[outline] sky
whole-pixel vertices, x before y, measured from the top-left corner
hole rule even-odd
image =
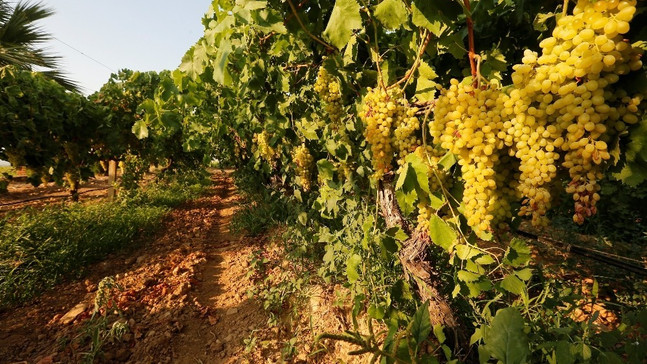
[[[158,71],[177,68],[184,54],[203,34],[202,17],[209,8],[211,0],[42,0],[43,4],[55,11],[54,15],[40,22],[41,27],[56,38],[46,43],[47,48],[54,54],[61,56],[61,67],[68,76],[82,86],[84,94],[90,94],[98,90],[109,78],[110,74],[124,68],[140,71]]]

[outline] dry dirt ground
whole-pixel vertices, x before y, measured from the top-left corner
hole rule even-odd
[[[70,198],[69,192],[64,187],[59,186],[52,182],[36,187],[34,187],[23,178],[17,178],[8,185],[8,193],[0,194],[0,213],[27,207],[37,207]],[[79,188],[80,200],[84,202],[101,198],[106,197],[109,185],[107,176],[97,176],[81,184]]]
[[[251,252],[260,250],[274,261],[276,267],[285,266],[279,248],[269,243],[270,239],[237,237],[228,232],[229,222],[240,201],[228,172],[216,172],[213,176],[213,185],[204,196],[171,211],[157,235],[141,238],[137,248],[115,255],[88,269],[89,275],[83,280],[62,284],[26,305],[0,313],[0,363],[36,363],[40,364],[93,362],[102,363],[329,363],[364,362],[366,358],[348,358],[344,353],[350,349],[343,343],[331,344],[327,350],[313,356],[305,355],[313,352],[312,341],[317,331],[342,331],[347,328],[347,318],[333,304],[336,289],[311,288],[292,327],[268,325],[268,317],[258,301],[248,296],[247,292],[254,284],[248,276]],[[285,341],[299,335],[300,353],[287,359],[280,353]],[[120,340],[111,340],[106,334],[116,320],[129,328]],[[99,291],[106,292],[110,300],[93,320],[92,316]],[[120,287],[105,291],[97,287],[104,277],[113,277]],[[107,329],[97,330],[100,317],[108,317]],[[245,345],[254,337],[258,340],[253,346]],[[102,339],[92,341],[92,332]],[[93,349],[100,354],[89,356]]]

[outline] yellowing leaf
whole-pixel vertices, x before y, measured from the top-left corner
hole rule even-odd
[[[360,6],[356,0],[337,0],[334,7],[326,28],[323,33],[323,36],[334,46],[339,49],[341,49],[347,44],[351,37],[354,30],[362,28],[362,21],[360,13]]]

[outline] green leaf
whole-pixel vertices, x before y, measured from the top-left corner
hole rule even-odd
[[[441,22],[440,17],[436,16],[437,13],[432,11],[427,12],[423,11],[426,10],[426,6],[424,4],[421,9],[418,4],[415,3],[411,5],[412,13],[412,21],[414,25],[428,29],[433,34],[438,37],[442,34],[443,27],[443,23]]]
[[[358,269],[362,261],[361,257],[357,254],[353,254],[348,258],[347,263],[346,271],[347,277],[350,283],[354,283],[359,279],[360,275]]]
[[[513,267],[518,267],[525,266],[529,261],[531,257],[531,251],[529,247],[526,242],[517,238],[511,239],[511,241],[508,249],[504,258],[504,263]]]
[[[317,168],[319,173],[319,177],[324,181],[332,180],[334,175],[335,168],[333,164],[329,160],[325,159],[324,159],[317,161]]]
[[[512,273],[504,278],[501,282],[501,287],[507,291],[514,294],[519,295],[522,293],[525,286],[523,282]]]
[[[134,123],[134,124],[132,128],[132,132],[135,134],[138,139],[142,139],[147,138],[149,134],[148,131],[148,127],[144,121],[143,120],[139,120]]]
[[[396,253],[399,249],[399,248],[394,238],[390,236],[385,236],[385,237],[381,239],[381,244],[382,246],[387,252],[392,253]]]
[[[409,153],[405,159],[415,172],[418,186],[420,189],[428,195],[430,194],[428,174],[429,169],[429,165],[416,153]]]
[[[403,229],[398,226],[394,226],[396,227],[389,228],[386,232],[387,235],[392,237],[399,241],[404,241],[410,237],[405,233]]]
[[[482,275],[471,272],[465,270],[461,270],[457,272],[458,279],[464,282],[469,283],[477,281],[482,277],[480,276]]]
[[[436,92],[437,83],[433,80],[438,77],[436,73],[432,67],[422,60],[418,69],[418,76],[416,86],[416,97],[421,101],[430,101],[434,99]]]
[[[464,244],[460,244],[455,247],[457,256],[460,258],[458,259],[465,260],[470,259],[475,256],[476,256],[481,253],[479,250],[471,246]]]
[[[304,226],[306,226],[307,222],[307,213],[303,212],[298,215],[298,221]]]
[[[402,0],[384,0],[374,8],[374,16],[387,28],[393,30],[397,29],[406,24],[408,17],[407,10]]]
[[[415,341],[416,347],[426,340],[431,332],[432,328],[430,318],[428,307],[430,302],[426,301],[422,306],[420,306],[412,318],[410,325],[410,331],[411,335]]]
[[[526,362],[527,358],[530,353],[527,334],[524,331],[524,321],[521,315],[515,308],[510,307],[498,310],[493,320],[484,337],[485,347],[491,356],[505,364],[521,364]]]
[[[532,276],[532,269],[530,268],[526,268],[521,270],[515,271],[515,273],[514,274],[522,280],[524,281],[528,281]]]
[[[432,241],[437,245],[448,251],[449,251],[458,237],[456,231],[451,227],[443,220],[435,214],[430,217],[429,223],[429,235]]]
[[[446,336],[443,330],[443,326],[439,324],[433,326],[433,331],[435,336],[440,344],[444,343],[446,339]]]
[[[555,352],[555,356],[558,364],[573,364],[576,360],[575,356],[572,351],[572,346],[569,342],[565,341],[560,341],[556,343]]]
[[[442,166],[444,170],[449,170],[452,166],[456,164],[457,160],[454,154],[450,152],[448,152],[438,161],[438,165]]]
[[[482,265],[487,265],[492,264],[496,262],[494,258],[491,255],[487,254],[480,257],[475,260],[476,263]]]
[[[354,30],[362,28],[362,21],[360,13],[360,6],[356,0],[337,0],[334,7],[326,28],[323,33],[323,36],[334,46],[339,49],[341,49],[347,44],[351,37]]]
[[[213,69],[213,80],[222,85],[227,86],[231,83],[231,77],[227,68],[228,64],[228,58],[232,51],[231,48],[231,43],[228,41],[222,41],[217,51],[216,56],[212,63]]]

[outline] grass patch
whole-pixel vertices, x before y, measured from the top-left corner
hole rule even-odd
[[[0,166],[0,175],[7,174],[11,176],[13,176],[15,173],[15,169],[11,166]]]
[[[204,184],[200,181],[193,184],[163,181],[138,191],[135,194],[114,202],[104,202],[97,204],[73,204],[52,206],[39,210],[28,210],[5,217],[0,223],[0,308],[23,302],[52,287],[66,278],[82,276],[85,267],[102,259],[109,254],[132,244],[138,236],[154,231],[160,224],[165,214],[172,208],[188,200],[198,197],[204,189]]]

